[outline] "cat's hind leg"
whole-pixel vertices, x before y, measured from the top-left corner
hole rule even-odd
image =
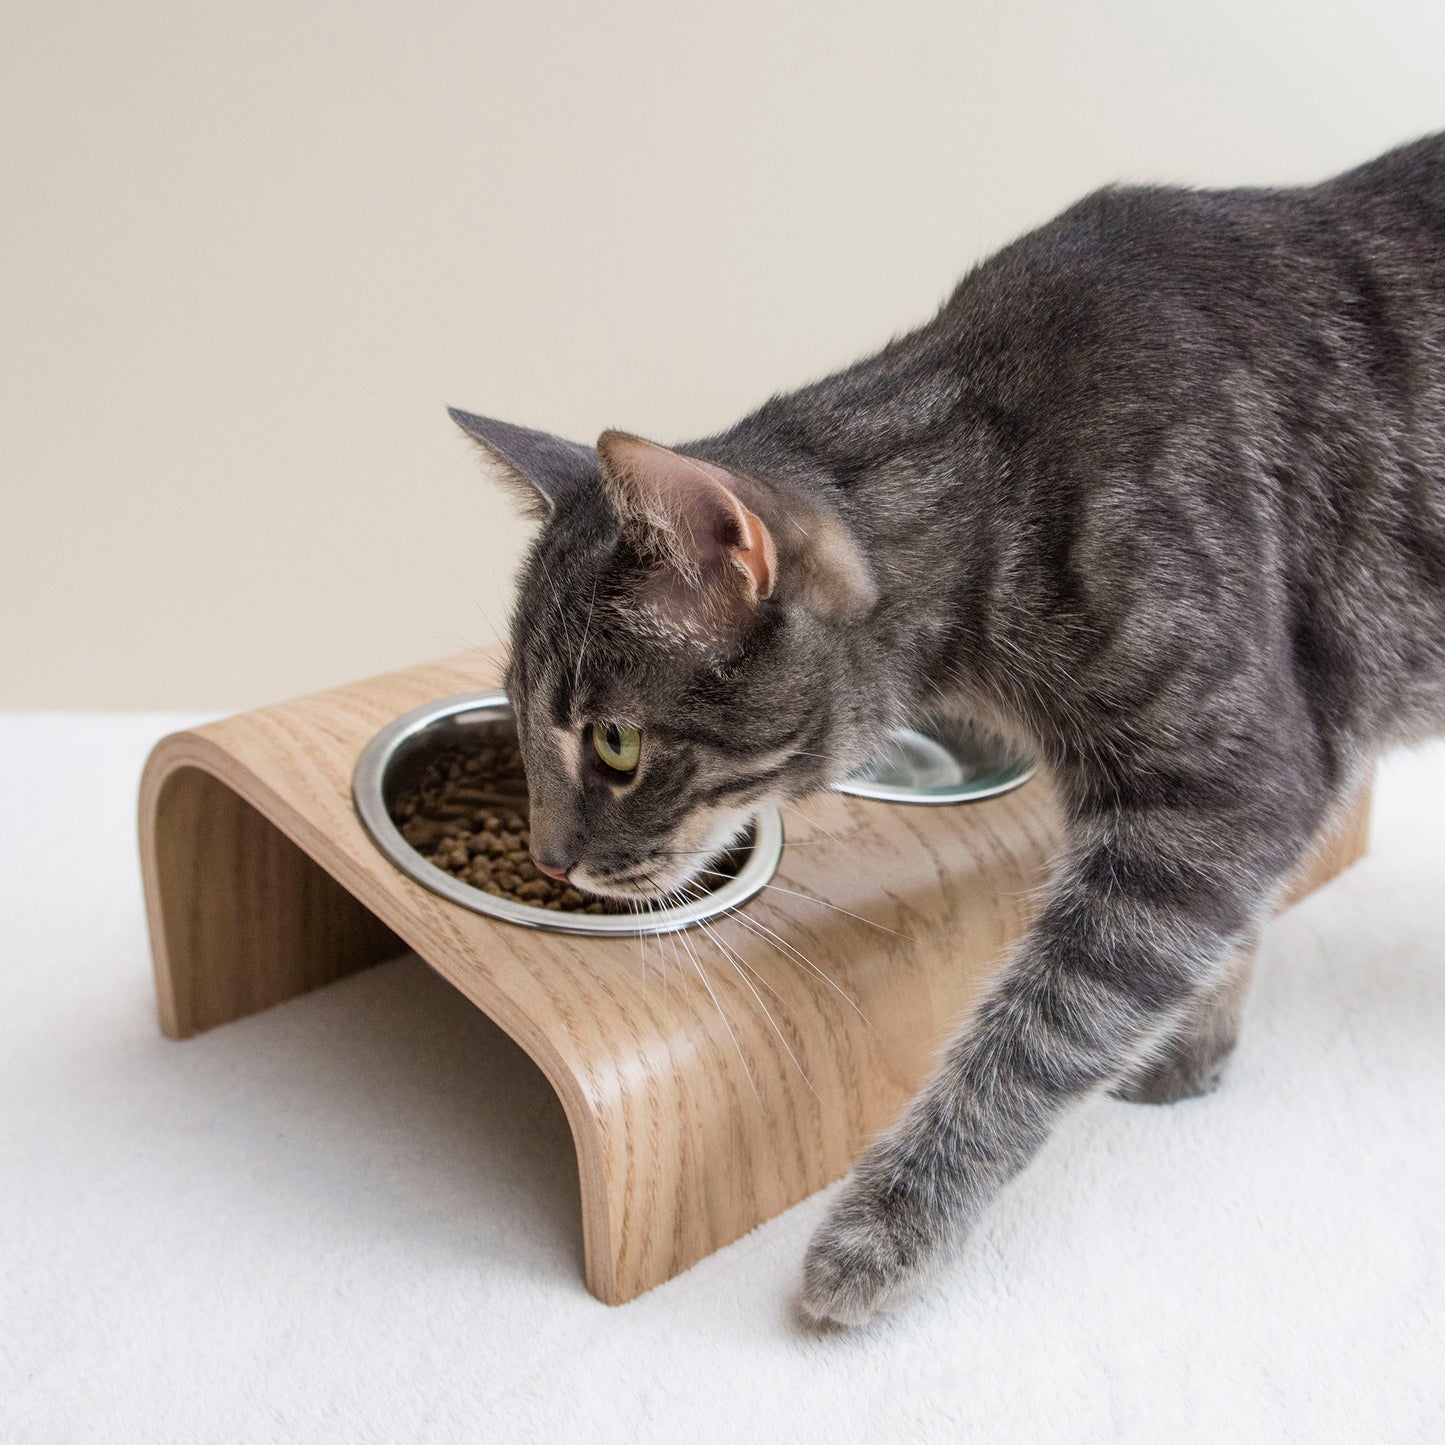
[[[1253,938],[1237,952],[1220,984],[1202,992],[1179,1026],[1142,1058],[1132,1071],[1110,1089],[1114,1097],[1136,1103],[1166,1104],[1211,1093],[1219,1085],[1238,1040],[1245,1003],[1253,973],[1256,943]]]

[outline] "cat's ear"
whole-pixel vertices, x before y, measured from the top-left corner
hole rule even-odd
[[[545,521],[565,494],[597,474],[597,456],[592,449],[551,434],[448,408],[449,415],[497,464],[497,472],[527,514]]]
[[[769,528],[744,499],[751,485],[722,467],[620,432],[606,431],[596,444],[603,480],[624,524],[646,535],[694,586],[703,587],[730,580],[740,583],[744,599],[753,604],[774,592],[778,566],[775,546]]]

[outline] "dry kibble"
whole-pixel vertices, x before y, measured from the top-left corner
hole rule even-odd
[[[419,850],[425,852],[434,846],[441,836],[441,829],[440,825],[424,817],[413,817],[402,826],[401,831],[406,841]]]

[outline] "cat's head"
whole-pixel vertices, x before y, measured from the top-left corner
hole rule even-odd
[[[507,680],[530,786],[532,851],[540,866],[595,893],[638,898],[686,887],[762,808],[816,791],[855,766],[875,740],[854,695],[845,636],[872,609],[877,594],[868,566],[848,528],[826,504],[710,457],[708,446],[675,451],[626,434],[606,432],[595,448],[454,410],[451,416],[482,446],[524,507],[543,523],[524,563],[513,620]]]

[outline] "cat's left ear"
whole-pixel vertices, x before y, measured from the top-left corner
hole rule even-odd
[[[688,456],[628,434],[608,430],[597,443],[603,479],[624,523],[642,530],[696,587],[730,579],[739,584],[744,598],[752,604],[773,594],[779,565],[770,529],[749,503],[752,485],[719,465]]]
[[[597,475],[597,458],[592,449],[545,432],[475,415],[449,406],[448,415],[498,464],[500,479],[508,486],[527,514],[543,521],[551,514],[564,494]]]

